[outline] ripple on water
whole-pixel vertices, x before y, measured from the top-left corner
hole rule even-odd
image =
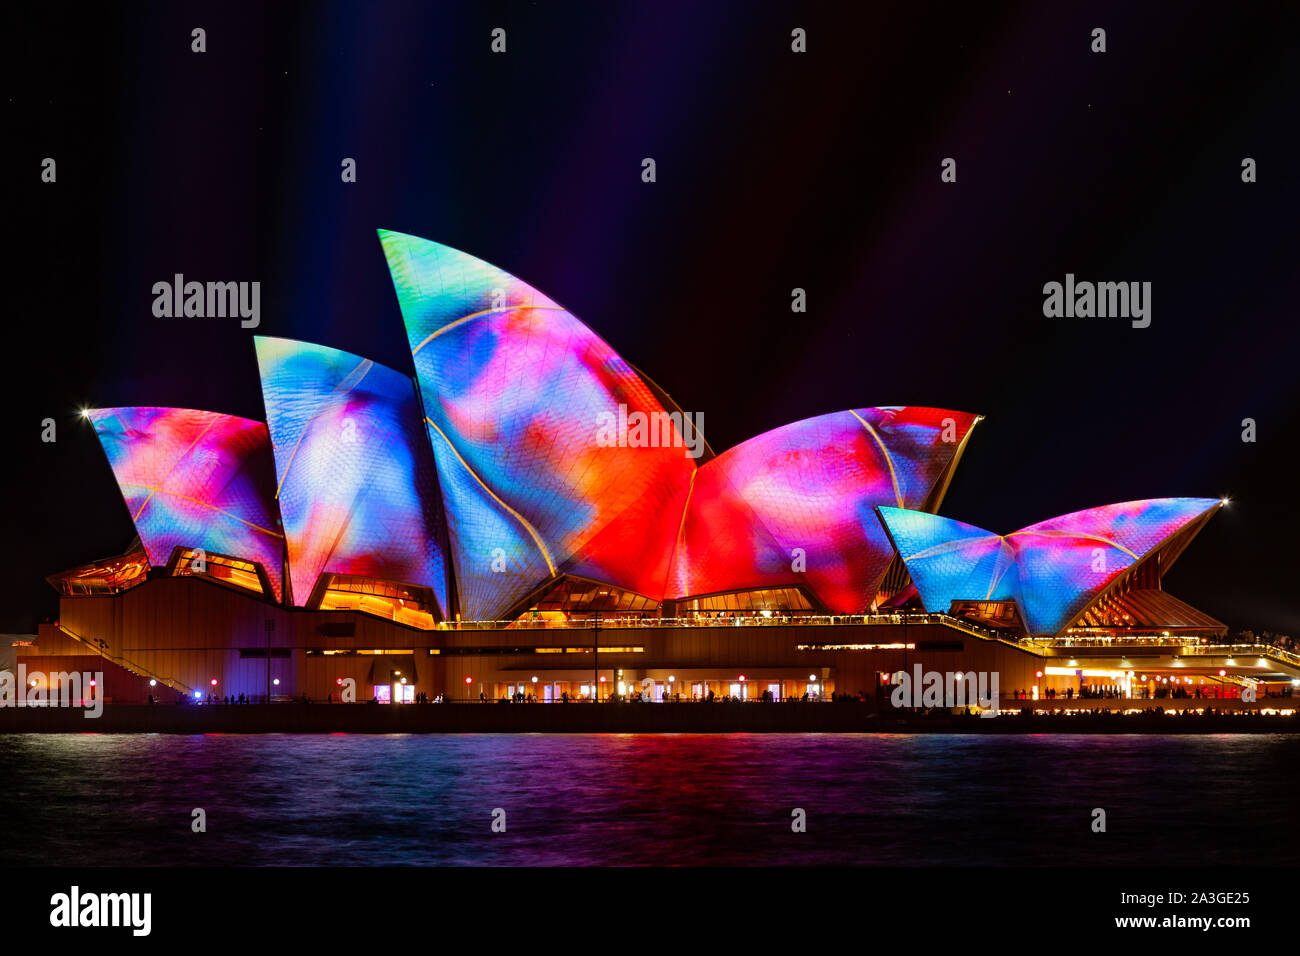
[[[1293,815],[1300,739],[1287,735],[1151,736],[1043,735],[332,735],[258,736],[88,735],[0,735],[0,816],[8,831],[0,863],[63,865],[385,865],[470,864],[762,865],[811,864],[1178,865],[1297,864],[1297,843],[1270,838],[1274,824]],[[1107,834],[1093,834],[1089,824],[1095,806],[1107,810]],[[198,806],[207,812],[207,834],[191,833],[191,811]],[[791,832],[793,809],[807,812],[807,833]],[[505,809],[506,833],[490,830],[495,808]]]

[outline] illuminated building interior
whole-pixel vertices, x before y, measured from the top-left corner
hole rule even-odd
[[[262,580],[263,570],[252,562],[224,555],[185,548],[179,549],[173,568],[173,576],[185,576],[200,575],[219,582],[260,594],[269,593]]]
[[[426,630],[436,626],[436,606],[431,588],[399,584],[383,580],[352,575],[328,574],[320,581],[320,600],[315,606],[322,610],[354,610],[397,622],[406,626]]]
[[[532,603],[525,616],[545,616],[549,619],[564,619],[596,614],[623,616],[659,615],[660,601],[610,585],[566,575],[547,589],[543,595]]]
[[[793,587],[752,589],[682,599],[676,602],[678,615],[685,618],[695,615],[707,615],[725,612],[739,615],[810,614],[816,610],[800,587]]]
[[[137,546],[121,556],[101,560],[49,576],[47,580],[60,594],[69,596],[118,593],[145,581],[149,568],[149,561],[144,551]]]

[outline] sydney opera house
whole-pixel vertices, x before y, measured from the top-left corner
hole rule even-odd
[[[413,358],[415,377],[323,344],[255,337],[265,420],[173,407],[98,408],[86,411],[137,531],[124,554],[50,576],[61,596],[58,622],[43,627],[29,658],[90,655],[117,669],[108,691],[123,701],[155,696],[335,699],[348,686],[360,701],[639,698],[823,699],[837,693],[872,696],[901,668],[1000,672],[1003,696],[1037,700],[1103,692],[1123,701],[1147,697],[1237,697],[1243,684],[1290,686],[1300,662],[1272,648],[1228,646],[1225,625],[1163,590],[1163,576],[1223,503],[1217,498],[1166,498],[1102,505],[1001,534],[940,515],[946,490],[981,417],[966,411],[890,406],[849,409],[783,425],[715,455],[692,416],[555,300],[481,260],[429,240],[380,232]]]

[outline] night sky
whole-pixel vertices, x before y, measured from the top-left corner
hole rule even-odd
[[[1154,496],[1232,496],[1164,581],[1167,589],[1237,628],[1300,633],[1295,584],[1300,523],[1292,458],[1300,436],[1297,214],[1300,209],[1300,24],[1293,4],[957,4],[559,3],[522,4],[152,4],[7,7],[5,32],[7,295],[0,631],[28,632],[58,608],[45,574],[122,551],[134,536],[129,516],[81,406],[179,405],[263,419],[252,334],[296,337],[359,353],[413,375],[399,310],[375,231],[383,226],[445,243],[505,268],[565,305],[703,422],[716,451],[791,420],[861,405],[921,404],[982,413],[941,513],[1000,533],[1079,508]],[[180,272],[193,279],[262,282],[262,326],[244,330],[237,319],[155,319],[151,286]],[[1042,286],[1070,272],[1080,279],[1152,282],[1152,326],[1136,330],[1124,319],[1044,319]],[[808,313],[791,314],[791,288],[807,289]],[[342,158],[357,159],[358,182],[340,182]],[[942,158],[957,159],[957,183],[940,182]],[[1258,161],[1258,183],[1241,182],[1242,158]],[[43,418],[58,420],[58,442],[41,443]],[[190,52],[193,27],[207,30],[207,53]],[[1107,53],[1090,52],[1093,27],[1107,30]],[[44,157],[57,159],[57,183],[40,182]],[[641,182],[642,158],[657,160],[657,183]],[[507,53],[492,54],[490,32],[507,30]],[[808,53],[791,52],[793,28],[806,29]],[[1258,442],[1242,443],[1245,417],[1257,420]]]

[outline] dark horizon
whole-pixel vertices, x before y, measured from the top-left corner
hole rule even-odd
[[[58,608],[44,575],[120,552],[135,534],[108,464],[79,408],[171,404],[264,419],[252,335],[286,336],[353,351],[411,375],[414,369],[375,229],[390,228],[447,243],[506,269],[561,302],[688,410],[701,413],[716,452],[784,423],[843,408],[913,403],[982,413],[940,513],[999,533],[1098,504],[1161,496],[1231,497],[1169,573],[1167,590],[1238,629],[1300,634],[1291,452],[1300,440],[1295,248],[1294,101],[1300,75],[1294,15],[1282,4],[1180,7],[1177,19],[1116,4],[941,11],[889,3],[866,10],[722,3],[644,7],[351,7],[22,9],[8,37],[9,123],[18,145],[4,160],[17,197],[10,357],[18,365],[4,491],[10,505],[0,631],[25,633]],[[1151,281],[1152,326],[1139,330],[1123,319],[1044,319],[1042,285],[1070,274],[1088,281]],[[201,280],[261,281],[262,321],[154,318],[151,287],[179,272]],[[357,158],[358,182],[340,183],[341,158]],[[807,289],[808,313],[790,313],[791,288]],[[808,30],[808,53],[790,52],[791,28]],[[207,29],[207,53],[190,53],[190,29]],[[507,29],[507,54],[489,52],[494,26]],[[1089,52],[1092,28],[1107,29],[1108,52]],[[45,155],[58,160],[56,184],[39,181]],[[957,183],[940,182],[940,160],[957,159]],[[1245,156],[1258,161],[1258,183],[1240,181]],[[658,182],[640,181],[644,156],[656,158]],[[41,420],[57,420],[58,442],[41,442]],[[1258,441],[1242,442],[1242,419],[1257,422]]]

